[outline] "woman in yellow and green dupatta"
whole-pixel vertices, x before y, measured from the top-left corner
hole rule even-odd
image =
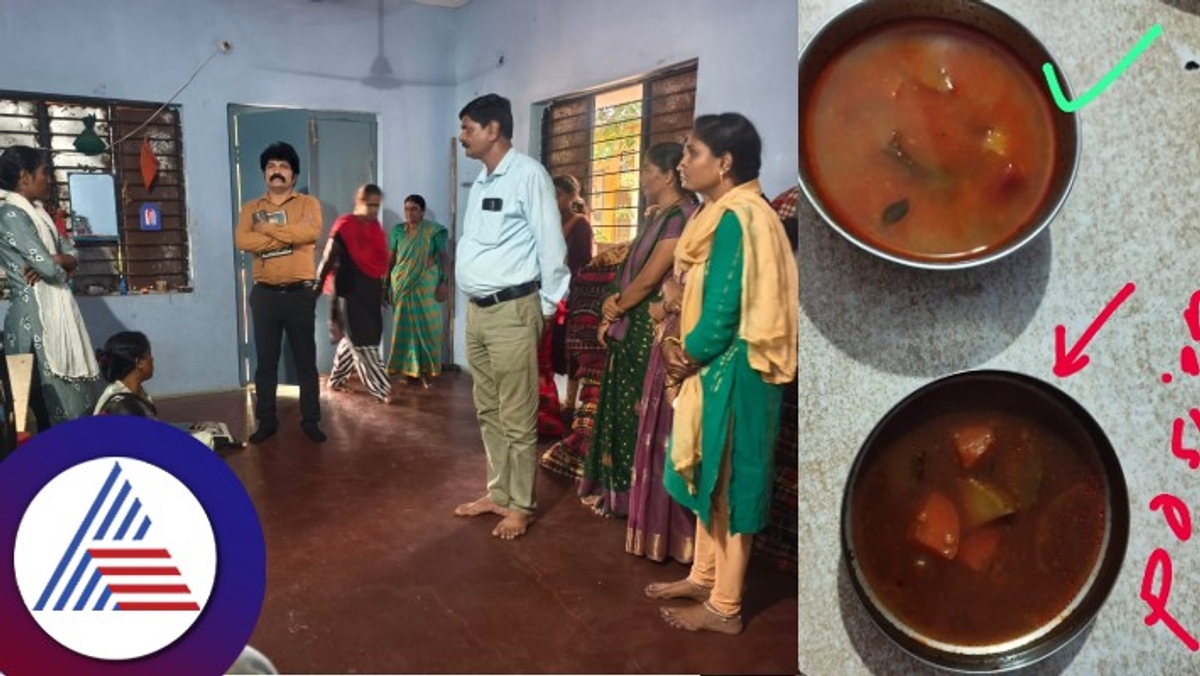
[[[703,195],[705,205],[692,219],[675,249],[676,271],[687,275],[680,315],[680,339],[664,339],[662,351],[667,370],[666,387],[675,398],[675,416],[663,481],[672,497],[698,515],[694,560],[690,575],[681,581],[649,585],[644,592],[652,598],[685,598],[699,602],[692,606],[661,608],[662,617],[676,628],[738,633],[742,630],[741,603],[753,537],[768,522],[775,446],[783,386],[795,377],[798,330],[798,277],[795,260],[780,220],[763,195],[757,179],[761,162],[761,141],[751,122],[737,113],[699,116],[688,139],[680,169],[685,186]]]
[[[393,334],[388,369],[389,374],[402,375],[410,380],[419,380],[424,388],[430,387],[429,378],[441,375],[442,317],[441,304],[446,298],[445,253],[448,232],[444,226],[424,218],[426,206],[424,197],[410,194],[404,201],[405,221],[394,226],[389,236],[389,249],[391,253],[388,296],[393,308]]]

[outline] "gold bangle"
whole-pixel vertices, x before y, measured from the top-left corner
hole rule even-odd
[[[663,338],[663,343],[672,343],[683,349],[683,345],[680,339],[674,336],[668,336]]]

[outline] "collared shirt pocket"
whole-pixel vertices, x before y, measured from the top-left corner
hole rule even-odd
[[[469,235],[479,243],[485,246],[496,246],[501,243],[503,227],[505,218],[503,210],[486,210],[481,207],[477,213],[477,217]]]

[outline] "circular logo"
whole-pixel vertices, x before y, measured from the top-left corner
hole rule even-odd
[[[257,621],[265,588],[265,549],[258,517],[240,481],[216,453],[174,427],[142,418],[105,416],[72,421],[36,436],[0,464],[0,551],[12,551],[12,556],[0,555],[0,617],[4,618],[4,640],[0,642],[0,673],[12,676],[61,672],[89,676],[170,674],[204,676],[224,672],[242,651]]]
[[[173,643],[195,623],[210,597],[216,569],[216,548],[211,526],[199,502],[181,482],[153,465],[128,457],[98,458],[69,468],[43,487],[28,508],[19,526],[13,557],[17,583],[25,603],[42,629],[62,646],[77,653],[105,660],[130,659],[149,655]]]

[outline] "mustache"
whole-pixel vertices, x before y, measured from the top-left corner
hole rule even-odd
[[[284,176],[280,174],[273,174],[270,176],[270,180],[278,179],[282,180],[286,180]]]

